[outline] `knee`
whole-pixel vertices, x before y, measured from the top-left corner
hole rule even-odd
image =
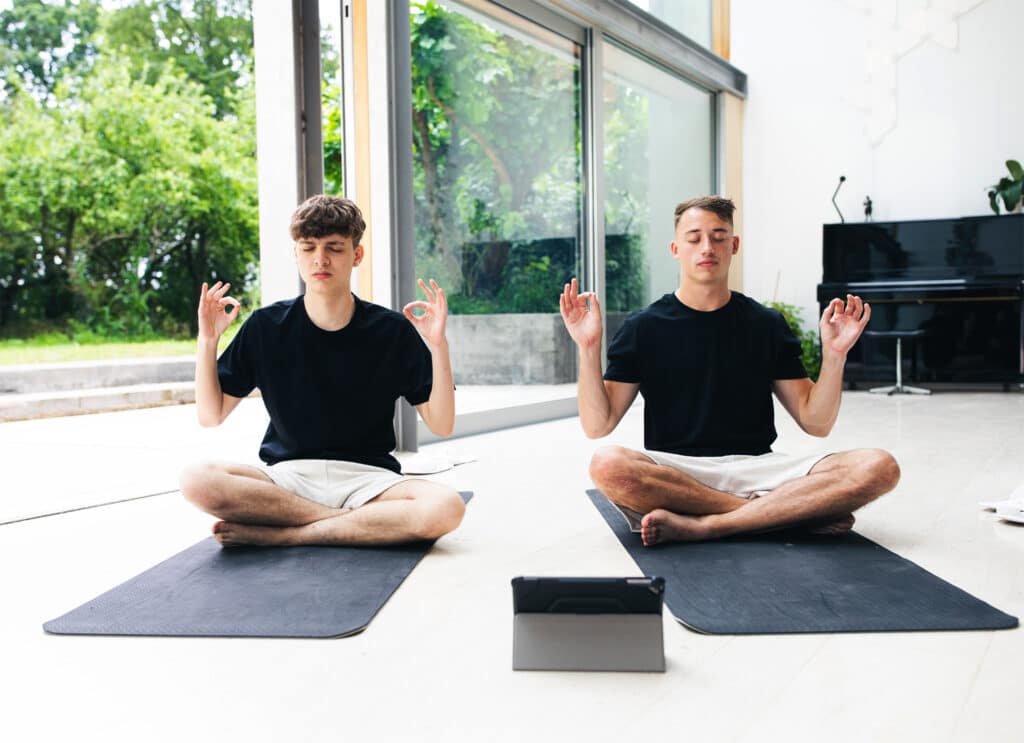
[[[421,520],[418,531],[418,536],[423,539],[436,539],[454,530],[461,524],[465,511],[465,504],[460,494],[454,490],[450,490],[431,499],[431,503]]]
[[[868,449],[863,452],[864,460],[861,470],[865,481],[864,485],[877,496],[891,491],[896,487],[900,479],[901,472],[898,463],[890,453],[881,449]]]
[[[635,489],[637,482],[637,475],[629,460],[624,448],[613,446],[606,446],[596,451],[591,460],[589,471],[591,479],[607,497],[612,498],[615,494]]]
[[[221,490],[218,486],[218,479],[221,473],[217,465],[211,462],[205,462],[191,465],[182,471],[179,477],[179,486],[184,499],[203,510],[209,512],[217,511],[224,505]]]

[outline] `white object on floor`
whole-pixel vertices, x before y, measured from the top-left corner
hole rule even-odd
[[[440,456],[450,462],[452,466],[457,466],[476,461],[477,457],[475,455],[456,449],[446,448],[440,451]]]
[[[1001,519],[1017,523],[1024,524],[1024,502],[1015,502],[1009,501],[1000,505],[996,510],[996,515]]]
[[[456,466],[475,461],[476,457],[461,451],[445,450],[435,454],[418,453],[402,463],[402,473],[406,475],[429,475],[447,471]]]
[[[444,457],[439,457],[423,454],[417,454],[406,461],[402,463],[402,474],[407,475],[427,475],[439,473],[452,469],[453,465],[451,461]]]
[[[1008,508],[1015,506],[1020,506],[1024,507],[1024,484],[1021,484],[1005,499],[997,501],[980,501],[979,506],[987,510],[993,510],[998,512],[1000,508],[1004,506]]]

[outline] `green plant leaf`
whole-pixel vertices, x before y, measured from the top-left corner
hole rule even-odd
[[[1021,200],[1022,192],[1022,188],[1024,188],[1024,181],[1019,181],[1002,192],[1004,204],[1008,212],[1013,210]]]
[[[1022,167],[1019,161],[1013,160],[1007,160],[1006,165],[1014,180],[1015,181],[1020,182],[1024,181],[1024,167]]]
[[[991,208],[997,216],[1000,212],[997,199],[997,193],[994,189],[988,192],[988,194]]]

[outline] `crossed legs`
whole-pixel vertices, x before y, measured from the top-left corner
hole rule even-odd
[[[225,546],[244,544],[271,545],[383,545],[437,538],[455,529],[462,520],[465,506],[455,489],[426,480],[402,480],[356,510],[331,508],[302,497],[278,486],[259,468],[238,464],[210,462],[187,468],[179,479],[184,498],[202,510],[221,519],[213,526],[214,536]]]
[[[657,464],[642,453],[620,447],[606,447],[595,452],[589,471],[594,482],[611,501],[644,515],[641,536],[646,547],[666,541],[694,541],[720,538],[741,533],[766,531],[802,524],[837,532],[847,530],[853,523],[852,512],[896,487],[900,473],[898,465],[890,453],[877,449],[861,449],[833,454],[819,461],[808,474],[785,483],[763,497],[750,500],[714,489],[675,468]]]

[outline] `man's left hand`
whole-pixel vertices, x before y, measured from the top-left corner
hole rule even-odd
[[[848,294],[845,305],[841,299],[833,299],[824,311],[819,325],[823,354],[833,353],[845,356],[857,341],[869,321],[871,313],[870,305],[865,303],[857,296]]]
[[[426,296],[427,301],[414,301],[407,304],[403,309],[404,314],[423,337],[431,349],[439,347],[446,342],[445,334],[448,311],[447,301],[444,292],[432,278],[429,286],[420,278],[417,283]],[[413,313],[413,309],[423,309],[422,315],[417,315]]]

